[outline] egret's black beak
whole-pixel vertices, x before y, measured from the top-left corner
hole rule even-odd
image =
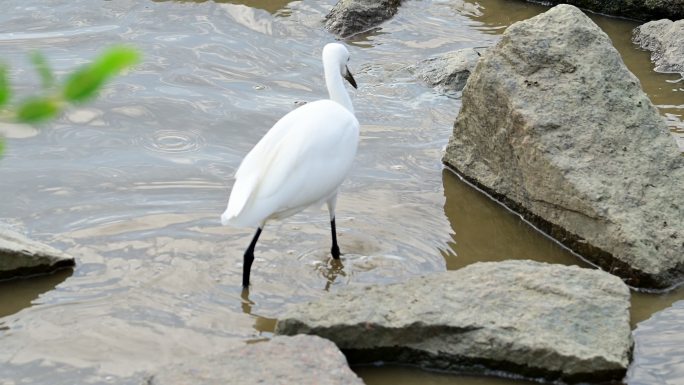
[[[357,85],[351,73],[348,68],[348,67],[345,66],[345,70],[344,77],[355,89],[357,89]]]

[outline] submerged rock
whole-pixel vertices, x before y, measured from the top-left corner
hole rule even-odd
[[[326,16],[325,28],[332,33],[344,38],[358,33],[367,31],[375,27],[379,24],[389,19],[395,15],[402,0],[340,0]]]
[[[629,289],[619,278],[598,270],[528,261],[506,261],[494,263],[477,263],[461,269],[417,278],[401,284],[347,289],[313,302],[293,306],[278,320],[276,334],[293,335],[299,333],[314,334],[332,340],[342,349],[351,363],[365,363],[379,360],[420,366],[426,368],[465,372],[504,371],[533,378],[560,379],[567,381],[622,379],[628,364],[631,345],[629,318]]]
[[[160,370],[159,374],[152,376],[151,384],[168,385],[181,385],[192,384],[196,385],[243,384],[299,384],[344,385],[363,384],[362,380],[348,367],[345,357],[332,342],[313,336],[280,337],[267,341],[247,344],[222,353],[206,357],[200,357]]]
[[[431,87],[434,87],[441,91],[461,91],[465,86],[467,80],[474,69],[481,55],[479,51],[473,48],[468,48],[449,52],[439,56],[427,59],[418,64],[414,70],[419,77],[427,84]]]
[[[651,20],[663,18],[670,18],[677,19],[684,18],[684,2],[681,0],[571,0],[565,1],[551,0],[547,2],[553,4],[565,3],[570,4],[599,13],[610,15],[627,17],[639,20]]]
[[[0,228],[0,279],[6,279],[27,276],[50,273],[62,268],[75,266],[74,258],[52,247],[29,239],[23,235],[7,229]]]
[[[684,19],[675,22],[668,20],[663,20],[653,21],[637,27],[634,31],[634,42],[644,49],[651,51],[651,59],[656,65],[655,70],[661,72],[677,72],[684,73]]]
[[[684,335],[681,330],[684,323],[684,301],[678,301],[671,307],[655,314],[647,320],[639,323],[633,333],[635,342],[634,353],[634,360],[630,366],[625,382],[630,385],[657,385],[680,384],[684,383]]]
[[[463,92],[463,101],[443,161],[467,179],[524,216],[544,231],[605,270],[620,276],[631,285],[648,288],[667,288],[684,280],[684,160],[664,121],[641,88],[638,80],[626,67],[605,33],[577,8],[569,5],[560,5],[543,14],[508,27],[498,44],[483,55]]]

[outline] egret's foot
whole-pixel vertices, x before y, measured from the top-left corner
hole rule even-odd
[[[251,314],[253,302],[249,299],[249,289],[244,287],[241,293],[241,308],[243,313],[246,314]]]

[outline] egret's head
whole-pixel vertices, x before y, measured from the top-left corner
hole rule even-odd
[[[329,43],[324,47],[322,55],[323,61],[327,65],[333,65],[337,68],[339,68],[340,73],[354,88],[358,88],[356,82],[348,68],[347,65],[350,59],[350,55],[348,50],[343,44],[337,43]]]

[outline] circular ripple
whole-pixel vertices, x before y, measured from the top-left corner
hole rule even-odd
[[[170,153],[174,154],[191,152],[195,152],[205,146],[205,140],[199,133],[192,131],[162,130],[158,130],[151,135],[139,138],[139,144],[146,149],[154,152],[163,153]]]

